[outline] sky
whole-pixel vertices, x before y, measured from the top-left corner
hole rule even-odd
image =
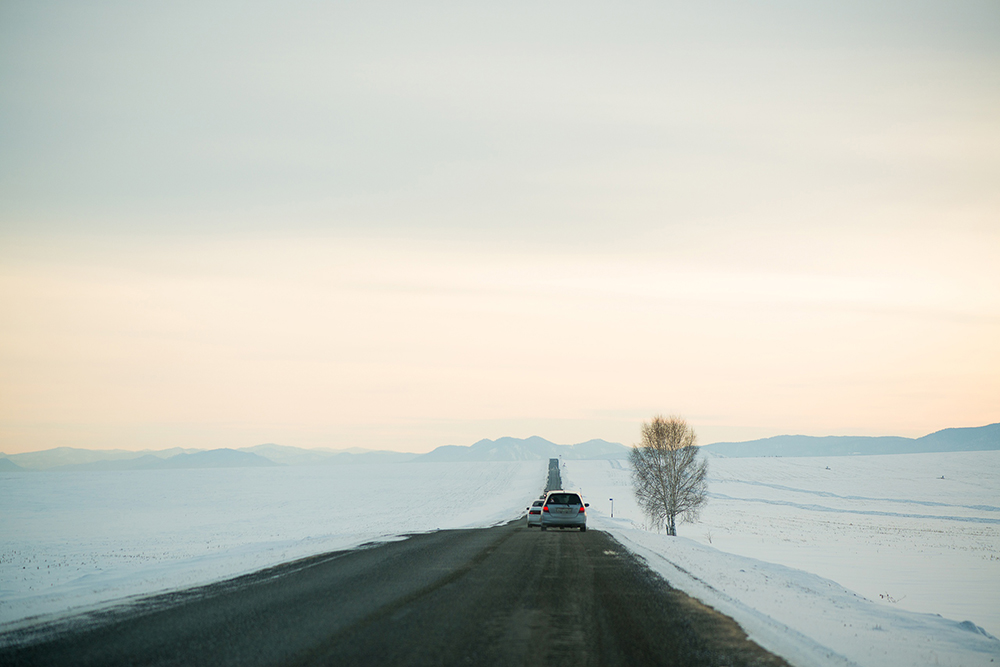
[[[993,2],[511,2],[507,3],[311,2],[0,2],[0,451],[8,454],[59,447],[142,449],[242,447],[269,442],[292,446],[422,451],[489,438],[538,435],[563,445],[595,438],[634,444],[642,421],[660,413],[684,416],[704,444],[786,434],[911,436],[1000,420],[1000,7]]]

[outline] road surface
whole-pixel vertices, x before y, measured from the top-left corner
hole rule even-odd
[[[734,622],[673,589],[605,533],[530,529],[520,521],[487,529],[438,531],[378,546],[314,557],[204,588],[168,595],[72,624],[53,627],[41,642],[0,649],[0,665],[434,665],[786,665],[748,640]]]

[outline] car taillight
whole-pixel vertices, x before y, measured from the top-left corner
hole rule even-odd
[[[584,506],[580,506],[579,512],[581,512],[581,513],[585,511],[585,507]]]
[[[544,512],[549,512],[549,509],[547,505],[542,507]]]

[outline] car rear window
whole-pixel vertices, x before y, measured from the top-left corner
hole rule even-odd
[[[553,494],[549,496],[548,503],[552,504],[567,505],[578,505],[582,504],[580,498],[577,494],[564,494]]]

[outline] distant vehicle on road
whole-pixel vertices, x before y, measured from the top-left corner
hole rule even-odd
[[[575,492],[562,490],[556,490],[548,493],[544,502],[540,518],[540,527],[543,532],[549,528],[579,528],[582,532],[586,531],[586,508],[590,503],[583,503],[579,494]]]
[[[540,525],[542,509],[544,502],[541,498],[533,502],[531,507],[528,508],[527,521],[527,525],[528,527]]]

